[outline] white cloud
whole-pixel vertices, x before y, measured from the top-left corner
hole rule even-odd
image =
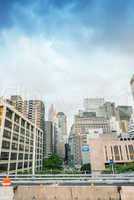
[[[129,81],[132,75],[134,62],[132,54],[128,55],[123,52],[115,51],[109,49],[107,50],[101,46],[95,47],[95,48],[91,46],[89,51],[90,44],[85,45],[85,51],[80,45],[76,44],[71,40],[55,39],[51,40],[47,39],[42,36],[37,36],[31,37],[21,34],[15,29],[6,31],[2,35],[3,42],[0,50],[0,68],[1,72],[0,74],[1,82],[0,86],[1,94],[12,93],[16,90],[26,96],[34,96],[45,99],[47,105],[52,103],[56,104],[57,110],[66,112],[70,118],[81,106],[83,97],[98,97],[102,96],[109,100],[122,104],[131,103],[131,96],[130,92]]]

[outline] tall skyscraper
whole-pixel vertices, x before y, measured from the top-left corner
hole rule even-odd
[[[53,151],[53,122],[49,121],[45,121],[45,138],[44,145],[45,143],[45,148],[44,148],[45,150],[44,155],[45,153],[45,158],[48,158],[52,155]]]
[[[45,108],[44,103],[40,100],[28,100],[24,101],[24,107],[23,112],[26,117],[31,121],[34,123],[36,122],[37,127],[42,128],[40,129],[44,130],[45,112]]]
[[[57,125],[58,129],[57,136],[57,146],[56,144],[57,148],[55,149],[57,149],[57,153],[61,158],[65,158],[65,145],[67,141],[67,119],[66,115],[62,112],[59,112],[57,115]]]
[[[133,75],[130,82],[132,94],[133,96],[133,100],[134,98],[134,75]]]

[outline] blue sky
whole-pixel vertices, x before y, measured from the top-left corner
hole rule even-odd
[[[63,111],[70,115],[76,112],[81,106],[84,97],[98,97],[102,96],[109,100],[114,101],[118,104],[129,104],[132,102],[129,84],[129,81],[134,71],[134,11],[134,1],[132,0],[77,0],[4,0],[0,0],[0,67],[1,71],[0,76],[1,82],[0,87],[2,95],[13,93],[20,93],[26,96],[41,98],[45,100],[47,106],[54,103],[59,111]]]

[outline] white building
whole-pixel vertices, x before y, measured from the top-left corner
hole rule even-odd
[[[93,112],[98,113],[98,109],[102,106],[103,106],[105,101],[104,100],[103,98],[85,98],[84,101],[84,110],[87,112]]]
[[[29,120],[25,117],[12,106],[5,102],[1,101],[0,104],[0,173],[13,173],[24,172],[26,171],[30,173],[33,169],[33,171],[38,171],[42,169],[43,149],[43,132],[41,129],[37,128],[35,124],[34,124]]]

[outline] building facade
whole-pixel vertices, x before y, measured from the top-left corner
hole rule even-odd
[[[57,153],[60,157],[64,159],[65,157],[65,145],[67,142],[67,119],[66,115],[62,112],[58,112],[60,113],[57,113],[57,125],[58,129],[57,136],[57,146],[56,150],[57,148]]]
[[[92,172],[93,173],[100,173],[105,170],[106,170],[107,166],[109,166],[111,160],[116,166],[116,164],[120,164],[120,165],[129,163],[134,162],[134,140],[130,140],[130,137],[129,139],[121,140],[118,138],[112,138],[111,135],[102,135],[101,137],[93,139],[90,139],[88,143],[89,145],[90,151],[89,156]]]
[[[97,113],[99,108],[104,105],[104,101],[105,102],[103,98],[85,98],[84,101],[84,111],[89,112],[93,112]]]
[[[116,109],[116,115],[118,122],[119,120],[120,128],[122,131],[123,132],[127,133],[129,129],[129,124],[133,111],[133,110],[132,106],[118,106]]]
[[[53,149],[53,122],[49,121],[45,121],[45,142],[44,140],[45,148],[45,158],[49,158],[53,153],[54,152]]]
[[[110,129],[109,120],[103,117],[93,117],[89,114],[91,113],[86,112],[82,112],[84,113],[81,113],[77,115],[75,115],[74,124],[75,134],[85,134],[90,129],[98,129],[102,128],[103,129],[103,133],[105,134],[110,132]]]
[[[18,173],[27,171],[28,172],[35,171],[39,171],[42,169],[43,149],[43,131],[35,126],[32,122],[25,117],[12,106],[8,104],[5,102],[0,102],[0,173]]]

